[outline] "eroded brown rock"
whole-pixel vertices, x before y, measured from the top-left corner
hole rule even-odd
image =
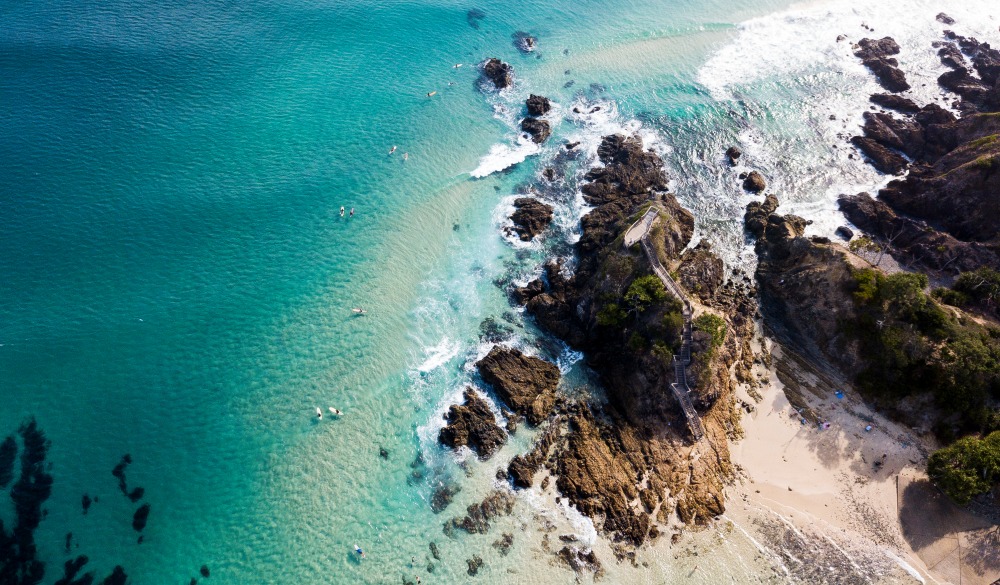
[[[495,417],[486,401],[469,387],[464,393],[464,404],[451,406],[445,417],[448,423],[439,433],[439,442],[451,448],[466,446],[476,452],[480,460],[489,460],[505,442],[508,435],[496,424]]]
[[[550,415],[556,399],[555,391],[560,379],[559,369],[553,364],[532,356],[526,356],[519,351],[501,346],[495,346],[486,357],[479,361],[476,365],[484,381],[491,385],[498,397],[514,411],[526,417],[529,423],[537,425]]]

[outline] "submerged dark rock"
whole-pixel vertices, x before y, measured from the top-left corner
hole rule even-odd
[[[116,566],[108,577],[103,580],[102,585],[127,585],[128,577],[121,566]]]
[[[452,532],[457,528],[471,534],[485,534],[491,529],[490,521],[500,516],[508,516],[513,512],[513,508],[516,501],[515,497],[511,492],[504,490],[495,490],[484,498],[482,502],[468,506],[466,516],[453,518],[445,524],[445,533]]]
[[[150,510],[150,504],[146,503],[139,507],[134,514],[132,525],[137,532],[141,532],[146,526]]]
[[[486,12],[480,9],[474,8],[469,10],[468,9],[466,16],[468,25],[475,29],[479,29],[480,25],[480,21],[486,17]]]
[[[476,576],[479,570],[484,563],[483,559],[477,555],[473,555],[472,559],[467,559],[468,568],[467,573],[471,576]]]
[[[92,498],[87,494],[82,495],[82,506],[83,514],[86,515],[93,502]]]
[[[514,538],[513,533],[506,532],[501,535],[501,537],[492,543],[493,548],[497,549],[497,550],[501,556],[506,556],[508,555],[513,544]]]
[[[480,460],[489,460],[506,441],[507,435],[496,423],[495,417],[488,404],[471,389],[467,388],[464,394],[464,404],[451,406],[445,417],[448,423],[440,432],[438,438],[441,443],[452,448],[467,446],[476,452]]]
[[[202,565],[200,569],[200,573],[203,577],[207,578],[210,577],[210,571],[207,565]]]
[[[127,496],[131,502],[135,503],[139,501],[143,497],[144,493],[144,488],[138,487],[129,492]]]
[[[510,65],[496,58],[489,58],[484,63],[482,67],[482,72],[485,77],[492,82],[497,89],[503,89],[509,87],[513,82],[513,71]]]
[[[430,504],[431,508],[434,513],[439,513],[448,507],[453,500],[455,495],[461,490],[456,484],[448,484],[440,485],[433,491]]]
[[[0,488],[4,488],[13,478],[14,467],[17,454],[17,445],[13,436],[8,436],[0,446]]]
[[[440,561],[441,559],[439,548],[435,541],[431,541],[429,544],[429,549],[431,554],[434,559]]]

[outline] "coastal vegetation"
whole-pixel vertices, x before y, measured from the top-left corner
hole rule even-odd
[[[918,273],[898,273],[887,275],[872,268],[853,271],[854,283],[853,295],[858,311],[856,320],[842,325],[857,335],[869,365],[857,376],[861,389],[873,397],[897,400],[916,393],[930,392],[943,415],[936,431],[945,440],[966,432],[989,432],[997,422],[996,411],[991,405],[1000,399],[1000,328],[981,325],[969,319],[960,321],[924,292],[928,284],[928,276]]]
[[[947,495],[960,504],[968,504],[974,496],[986,493],[993,488],[1000,485],[1000,430],[981,438],[973,436],[961,438],[951,445],[932,454],[928,463],[928,474]]]

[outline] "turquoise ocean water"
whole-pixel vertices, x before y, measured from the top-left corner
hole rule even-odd
[[[0,434],[11,433],[32,415],[49,436],[54,490],[36,538],[49,583],[61,573],[66,533],[100,576],[121,563],[136,584],[186,583],[206,563],[213,583],[389,583],[420,575],[425,583],[465,583],[467,557],[486,558],[479,582],[574,582],[575,576],[541,551],[533,528],[547,513],[541,500],[526,494],[512,520],[489,535],[444,537],[441,523],[487,493],[495,469],[531,442],[524,431],[493,461],[483,464],[440,450],[435,441],[441,414],[473,378],[471,364],[487,350],[479,325],[488,316],[512,330],[510,341],[560,363],[567,373],[566,391],[594,391],[577,355],[533,330],[510,305],[495,281],[524,280],[552,253],[565,253],[583,209],[572,187],[605,132],[638,131],[665,157],[681,201],[697,212],[699,234],[711,236],[733,266],[749,262],[738,219],[747,200],[720,159],[725,146],[739,143],[799,213],[813,214],[820,232],[836,227],[832,199],[844,185],[872,188],[881,178],[833,144],[872,86],[853,59],[808,43],[866,18],[908,34],[889,7],[860,12],[848,2],[808,5],[788,14],[785,1],[458,2],[422,0],[187,2],[1,1],[0,8]],[[571,182],[556,194],[557,226],[544,244],[514,245],[500,235],[511,195],[547,165],[564,139],[583,140],[585,156],[567,166]],[[529,152],[513,129],[528,93],[544,93],[558,103],[551,142],[508,172],[487,172]],[[132,455],[128,486],[142,486],[152,510],[142,545],[130,525],[135,505],[119,494],[111,470],[125,452]],[[518,84],[500,96],[480,91],[475,64],[490,55],[513,63]],[[651,559],[652,569],[617,568],[607,559],[613,579],[667,583],[673,573],[667,560]],[[752,575],[759,570],[736,543],[718,552],[718,575]],[[427,504],[433,487],[446,482],[463,488],[448,511],[436,516]],[[520,54],[510,36],[520,29],[540,38],[536,53]],[[490,545],[502,529],[517,531],[512,553],[501,558]],[[781,38],[802,45],[792,58],[771,62]],[[315,407],[343,409],[340,420],[314,421]],[[101,498],[84,517],[79,501],[84,492]],[[926,38],[930,23],[912,32],[914,51]],[[597,115],[575,115],[578,104],[603,106]],[[564,510],[562,518],[586,533],[586,523]],[[350,554],[356,543],[369,553],[362,563]],[[430,541],[440,545],[442,561],[429,558]],[[341,206],[357,209],[354,218],[340,217]],[[4,498],[0,519],[13,513]]]

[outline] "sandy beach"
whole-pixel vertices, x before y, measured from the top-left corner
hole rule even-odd
[[[728,517],[747,531],[769,535],[768,524],[783,526],[779,539],[787,539],[787,532],[796,533],[805,542],[826,542],[831,548],[831,555],[856,566],[857,582],[911,582],[989,585],[1000,578],[1000,547],[994,546],[999,527],[956,508],[930,485],[924,472],[927,455],[935,446],[931,437],[919,437],[910,429],[886,419],[867,406],[850,386],[816,369],[771,342],[765,341],[773,357],[771,367],[757,366],[762,383],[757,401],[741,387],[740,398],[755,408],[743,418],[744,438],[730,445],[739,476],[730,490]],[[787,542],[767,548],[780,551],[789,570],[823,576],[824,568],[797,558]]]

